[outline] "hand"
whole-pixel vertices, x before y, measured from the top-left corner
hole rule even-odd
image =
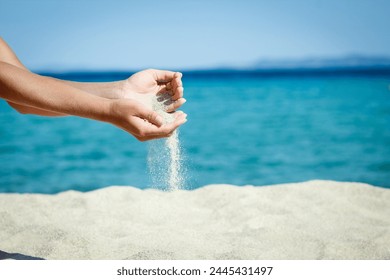
[[[171,123],[163,124],[163,119],[159,114],[137,101],[130,99],[117,99],[111,100],[110,113],[110,117],[108,121],[131,134],[140,141],[144,141],[166,137],[169,137],[178,127],[186,122],[186,117],[187,115],[180,111],[173,113],[175,118]]]
[[[151,94],[156,95],[160,94],[169,93],[173,102],[166,108],[167,112],[172,112],[178,109],[182,105],[187,101],[183,97],[183,88],[181,79],[182,73],[163,70],[149,69],[134,74],[125,81],[123,89],[123,97],[128,98],[134,98],[134,93],[145,94]]]

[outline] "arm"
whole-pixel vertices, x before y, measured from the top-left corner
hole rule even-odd
[[[157,95],[163,93],[170,93],[172,103],[164,109],[168,112],[173,112],[183,105],[186,101],[183,97],[183,87],[181,79],[182,73],[165,70],[151,69],[147,69],[134,74],[127,79],[122,81],[110,82],[89,83],[81,82],[66,81],[60,80],[67,84],[95,95],[111,99],[128,98],[134,99],[140,101],[144,100],[143,96],[148,95]]]
[[[0,97],[10,102],[55,113],[73,115],[92,119],[111,123],[128,132],[135,136],[137,139],[142,141],[169,136],[175,129],[186,121],[186,115],[183,113],[176,113],[174,122],[167,124],[163,124],[162,117],[152,110],[136,101],[128,99],[116,99],[112,100],[92,95],[86,92],[56,80],[32,73],[5,62],[0,62]]]
[[[100,120],[104,121],[104,117],[108,111],[108,100],[100,97],[94,96],[65,84],[46,77],[40,76],[5,62],[0,62],[0,97],[12,103],[39,109],[54,113],[64,114],[68,114]]]
[[[17,67],[26,71],[28,71],[28,70],[20,61],[12,50],[4,40],[0,37],[0,63],[3,62],[13,66]],[[20,113],[25,114],[33,114],[45,116],[65,116],[65,114],[47,111],[37,108],[25,106],[22,102],[22,104],[15,103],[7,100],[7,102],[9,105]]]
[[[183,89],[181,79],[181,73],[151,69],[136,73],[126,80],[114,82],[85,83],[81,82],[66,81],[48,77],[53,80],[64,83],[68,85],[86,92],[99,96],[112,99],[127,98],[137,99],[138,92],[142,94],[146,93],[157,94],[161,92],[170,92],[174,101],[171,106],[166,109],[169,111],[173,111],[179,108],[185,101],[183,97]],[[12,50],[0,36],[0,61],[8,63],[26,71],[29,71],[20,61]],[[9,101],[8,104],[21,113],[28,114],[34,114],[46,116],[61,116],[66,115],[56,112],[51,112],[36,108],[30,107],[23,104],[19,104]]]

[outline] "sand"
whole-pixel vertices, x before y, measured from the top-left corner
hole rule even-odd
[[[390,190],[359,183],[344,183],[329,181],[311,181],[302,183],[265,187],[218,185],[212,185],[191,191],[164,192],[156,190],[141,190],[131,187],[110,187],[86,193],[69,191],[55,195],[23,194],[0,194],[0,259],[202,259],[390,259]]]
[[[148,142],[148,168],[151,179],[152,185],[162,187],[166,190],[175,191],[183,188],[184,180],[181,151],[181,147],[179,137],[179,130],[175,130],[171,136],[165,139],[160,139]],[[173,104],[172,96],[169,92],[157,95],[151,94],[144,95],[141,100],[137,97],[138,101],[142,102],[144,105],[148,106],[156,112],[162,117],[164,123],[172,123],[175,119],[172,113],[167,113],[169,105]]]

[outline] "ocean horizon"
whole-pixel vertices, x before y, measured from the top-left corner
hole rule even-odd
[[[186,177],[185,189],[194,189],[210,184],[254,185],[258,186],[306,181],[315,179],[360,182],[390,189],[390,68],[345,67],[340,68],[306,69],[270,69],[240,70],[222,69],[190,71],[183,71],[184,94],[187,102],[182,108],[188,115],[188,121],[179,131]],[[148,143],[141,143],[125,132],[108,124],[75,117],[49,118],[18,114],[3,101],[0,104],[0,192],[35,193],[56,193],[68,190],[88,191],[112,185],[131,185],[142,189],[152,187],[147,164]],[[69,80],[94,82],[120,80],[128,77],[132,71],[82,71],[61,73],[42,71],[41,74]]]
[[[172,71],[180,71],[185,77],[196,78],[233,78],[248,77],[261,78],[298,77],[303,78],[331,76],[332,77],[356,77],[360,76],[367,77],[381,77],[386,78],[390,77],[390,61],[389,64],[379,65],[375,64],[359,65],[339,65],[319,66],[315,67],[310,65],[305,65],[288,67],[284,67],[277,65],[273,67],[269,66],[263,68],[255,67],[236,68],[232,67],[224,67],[185,69],[176,69]],[[130,70],[96,70],[75,69],[71,70],[63,70],[59,71],[53,70],[39,70],[35,72],[41,75],[51,76],[61,79],[83,81],[89,80],[90,81],[109,81],[122,80],[127,78],[132,74],[141,70],[128,69]]]

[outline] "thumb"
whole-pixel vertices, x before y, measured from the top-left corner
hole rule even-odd
[[[138,112],[137,116],[148,121],[153,124],[159,127],[163,125],[163,118],[156,112],[146,107],[142,106],[143,107],[138,108]]]

